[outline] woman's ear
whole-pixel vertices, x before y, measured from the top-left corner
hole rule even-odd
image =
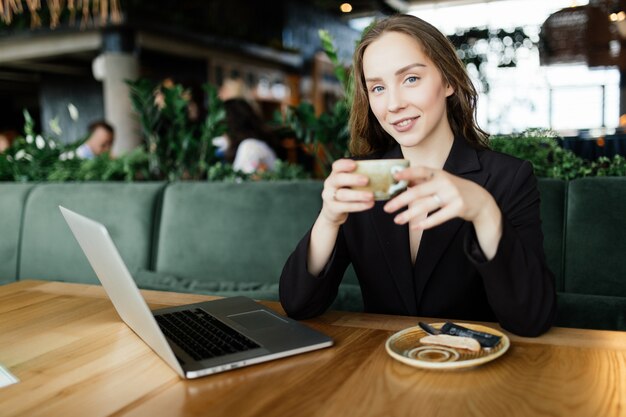
[[[453,87],[449,84],[447,84],[445,92],[446,97],[449,97],[454,94],[455,91]]]

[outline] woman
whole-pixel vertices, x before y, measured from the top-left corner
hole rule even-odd
[[[277,159],[276,153],[272,146],[272,136],[264,126],[263,122],[248,102],[241,98],[232,98],[223,102],[226,115],[226,122],[227,130],[225,135],[213,139],[213,143],[223,154],[224,158],[227,162],[232,163],[235,170],[251,173],[259,171],[273,170]]]
[[[488,150],[488,137],[476,124],[474,117],[477,94],[451,43],[435,28],[417,17],[400,15],[383,20],[367,31],[355,52],[354,63],[355,86],[354,103],[350,118],[352,154],[358,158],[406,158],[411,165],[395,177],[409,181],[408,190],[387,202],[374,202],[372,193],[354,190],[349,187],[367,184],[367,178],[353,173],[356,162],[346,159],[336,161],[322,191],[323,207],[310,232],[304,237],[286,263],[280,281],[280,300],[286,312],[294,318],[307,318],[323,313],[334,300],[345,269],[351,262],[359,279],[366,312],[474,320],[498,321],[505,329],[521,335],[536,336],[546,331],[552,324],[556,306],[554,278],[546,265],[539,212],[539,192],[529,162]]]

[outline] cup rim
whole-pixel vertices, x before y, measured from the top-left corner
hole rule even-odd
[[[373,163],[407,163],[411,162],[407,159],[398,158],[394,158],[392,159],[374,159],[360,160],[356,160],[354,161],[358,164],[366,163],[364,164]]]

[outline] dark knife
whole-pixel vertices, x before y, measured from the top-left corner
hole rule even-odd
[[[418,323],[419,327],[423,329],[426,332],[432,335],[437,335],[441,333],[441,332],[430,325],[424,322],[419,321]]]
[[[502,337],[489,333],[481,332],[463,327],[451,322],[446,322],[441,329],[441,333],[455,336],[468,337],[475,339],[480,343],[481,347],[486,348],[492,348],[496,346],[500,341]]]

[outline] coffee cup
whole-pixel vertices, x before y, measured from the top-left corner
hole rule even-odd
[[[399,181],[395,179],[394,175],[408,167],[409,167],[409,161],[405,159],[378,159],[376,160],[362,160],[356,161],[357,167],[354,173],[364,175],[368,177],[369,181],[367,185],[358,187],[351,187],[355,190],[371,191],[374,195],[374,199],[378,201],[391,199],[406,189],[408,184],[405,180]]]

